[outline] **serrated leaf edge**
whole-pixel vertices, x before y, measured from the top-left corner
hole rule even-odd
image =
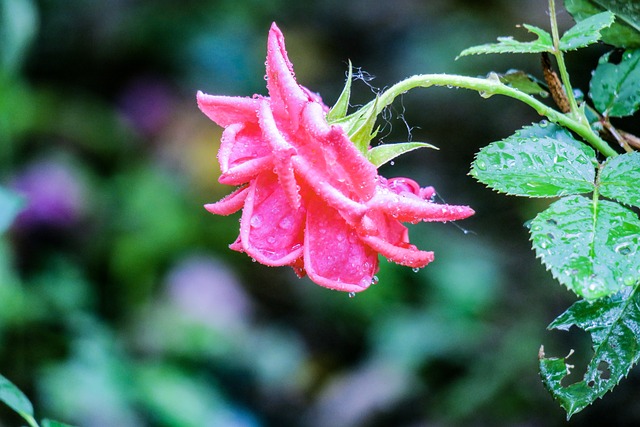
[[[626,153],[609,159],[604,163],[599,171],[598,184],[598,188],[600,188],[603,182],[601,179],[604,172],[612,167],[608,165],[615,159],[622,161],[625,156],[629,156],[640,157],[640,152],[633,152],[631,153]],[[622,205],[630,207],[635,207],[640,208],[640,203],[636,204],[626,202],[617,198],[615,194],[610,194],[607,190],[606,193],[600,193],[604,196],[613,200]],[[624,184],[628,183],[624,181],[619,181],[605,180],[604,183],[615,183],[620,182]],[[620,187],[627,187],[627,185],[620,185]]]
[[[611,391],[620,383],[622,379],[627,377],[630,371],[637,365],[640,358],[640,350],[636,354],[623,377],[618,378],[611,387],[606,389],[602,394],[598,393],[595,395],[595,399],[591,400],[587,405],[580,406],[570,412],[566,407],[561,399],[548,388],[546,383],[543,377],[543,383],[555,400],[559,402],[562,407],[567,411],[567,419],[593,403],[598,399],[600,399],[607,393]],[[589,371],[589,367],[594,363],[595,357],[602,345],[609,340],[613,329],[613,325],[621,321],[623,315],[634,297],[640,285],[636,285],[625,301],[624,306],[620,311],[620,315],[615,318],[615,321],[611,322],[605,337],[597,348],[593,348],[593,356],[587,366],[582,382],[586,380],[586,376]],[[543,354],[539,361],[548,360],[558,360],[562,359],[564,365],[567,367],[566,360],[568,356],[561,358],[553,357],[545,358]],[[588,330],[580,327],[574,322],[569,326],[575,326],[589,334],[592,344],[595,344],[593,340],[593,334]],[[553,325],[555,321],[565,313],[566,311],[551,322],[546,329],[566,330]],[[608,382],[615,379],[610,377]],[[603,360],[601,359],[597,361],[598,364]],[[562,387],[567,388],[571,386]]]
[[[470,176],[490,189],[500,194],[531,198],[541,198],[545,199],[554,198],[560,198],[574,195],[578,195],[590,193],[594,191],[596,187],[595,184],[595,179],[591,184],[594,186],[587,191],[581,192],[560,193],[551,195],[528,195],[506,191],[493,187],[488,183],[480,179],[474,172],[477,163],[478,157],[482,151],[492,144],[499,142],[503,142],[507,141],[519,132],[537,127],[542,129],[541,123],[532,123],[531,125],[525,126],[517,131],[516,134],[510,136],[499,141],[495,141],[482,148],[481,150],[475,153],[471,169],[467,175]],[[591,157],[592,157],[595,162],[595,151]],[[559,129],[564,129],[563,127],[559,127]]]
[[[614,291],[602,294],[596,294],[596,296],[590,298],[584,295],[577,290],[570,287],[561,280],[561,275],[556,273],[552,268],[554,266],[548,265],[545,261],[545,254],[540,251],[538,251],[534,245],[534,233],[530,232],[530,240],[532,243],[532,248],[536,255],[536,259],[539,259],[547,271],[551,272],[552,277],[568,289],[572,293],[580,297],[591,301],[607,297],[619,291]],[[559,198],[558,200],[551,204],[543,211],[539,213],[534,219],[534,220],[540,215],[550,209],[552,205],[568,198],[569,197],[578,197],[588,201],[589,199],[580,195],[570,195],[568,196]],[[589,243],[590,251],[591,253],[595,252],[594,249],[596,234],[595,230],[592,230],[592,238]],[[595,200],[591,199],[591,203],[599,202],[599,198]],[[597,213],[597,205],[592,210]]]
[[[578,22],[564,33],[560,39],[560,49],[563,51],[575,50],[589,45],[595,43],[601,39],[602,37],[601,31],[611,26],[615,19],[616,15],[609,11],[605,11],[591,16]],[[592,25],[592,21],[596,21],[606,16],[609,18],[609,22],[604,24],[598,29],[594,31],[594,39],[585,44],[581,44],[573,47],[567,47],[567,43],[566,39],[568,35],[572,36],[572,32],[577,32],[580,27]]]
[[[534,40],[523,42],[517,40],[512,36],[503,36],[497,37],[498,43],[488,43],[470,47],[465,49],[457,55],[456,60],[463,56],[487,54],[518,53],[533,53],[552,52],[553,48],[551,41],[551,35],[546,31],[538,27],[528,24],[522,24],[522,26],[538,37]],[[521,51],[513,48],[516,46],[525,46],[533,48],[536,44],[540,44],[540,47],[548,46],[544,49],[533,49],[530,51]],[[511,42],[515,44],[511,50],[508,44]],[[505,48],[505,50],[499,50],[491,51],[495,48]]]

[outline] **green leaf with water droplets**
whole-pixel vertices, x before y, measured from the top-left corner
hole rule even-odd
[[[384,164],[405,153],[421,148],[427,148],[438,149],[438,148],[430,144],[422,142],[404,142],[406,143],[383,144],[370,149],[367,154],[368,160],[377,167],[379,167]]]
[[[516,40],[512,37],[498,37],[498,43],[492,43],[471,47],[464,50],[459,54],[457,58],[464,56],[479,54],[506,53],[531,53],[552,52],[554,48],[551,36],[547,31],[533,25],[523,24],[523,27],[533,34],[537,35],[537,40],[526,42],[521,42]]]
[[[578,22],[587,19],[591,16],[607,10],[614,13],[616,18],[614,23],[609,27],[602,30],[602,40],[606,43],[619,47],[626,48],[631,48],[640,47],[640,3],[636,1],[622,0],[564,0],[565,8]]]
[[[525,42],[516,41],[513,37],[498,37],[498,43],[493,43],[485,44],[468,48],[462,51],[458,56],[459,57],[477,54],[508,53],[535,53],[550,52],[555,51],[551,35],[546,31],[538,27],[523,23],[523,27],[537,36],[536,40]],[[614,14],[610,12],[606,11],[601,13],[588,17],[581,21],[564,33],[560,40],[559,48],[564,51],[577,49],[597,42],[601,37],[601,30],[611,26],[614,21]]]
[[[611,62],[611,53],[605,54],[599,61],[590,83],[590,95],[597,110],[603,114],[612,117],[622,117],[631,115],[637,111],[640,106],[640,65],[640,50],[626,51],[618,64]]]
[[[554,124],[541,123],[521,129],[511,136],[501,141],[491,143],[476,155],[470,174],[494,190],[508,194],[532,197],[550,197],[591,192],[594,188],[596,157],[593,149],[574,139],[568,131]]]
[[[536,216],[530,224],[531,240],[537,255],[556,279],[579,296],[591,300],[607,296],[620,291],[627,286],[636,285],[640,280],[640,221],[635,213],[617,203],[606,200],[594,200],[579,196],[569,196],[555,202],[547,209]]]
[[[33,417],[33,407],[30,401],[22,391],[4,376],[0,375],[0,400],[22,416],[26,416]]]
[[[559,44],[560,50],[565,51],[577,49],[598,42],[601,37],[601,30],[605,29],[613,24],[615,17],[613,13],[607,11],[589,17],[579,22],[574,26],[565,32],[561,38]]]
[[[633,288],[626,288],[625,291],[596,301],[578,301],[551,323],[548,328],[568,331],[573,325],[588,332],[591,336],[594,353],[581,380],[565,387],[560,383],[573,367],[567,363],[568,356],[564,358],[545,358],[543,353],[539,361],[540,372],[544,385],[565,410],[568,418],[586,407],[615,387],[623,377],[627,376],[631,368],[638,362],[640,355],[640,294]]]
[[[608,159],[601,170],[599,180],[599,190],[602,195],[628,205],[640,207],[640,152],[633,152],[624,154]]]

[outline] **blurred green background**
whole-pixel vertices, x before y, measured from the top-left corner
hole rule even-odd
[[[201,208],[232,190],[217,183],[216,152],[222,130],[198,112],[195,91],[232,95],[265,94],[264,68],[266,35],[273,20],[281,27],[300,83],[320,93],[330,105],[343,87],[348,60],[364,71],[354,87],[354,105],[372,99],[373,92],[412,74],[442,72],[482,75],[517,67],[541,76],[536,56],[499,56],[454,59],[463,48],[510,34],[528,36],[514,25],[526,22],[548,29],[547,1],[355,0],[191,0],[179,1],[0,0],[0,186],[23,195],[25,207],[0,242],[0,371],[29,395],[39,415],[88,427],[171,426],[277,426],[342,427],[511,426],[632,425],[640,419],[637,371],[609,396],[569,421],[540,385],[537,368],[538,349],[543,343],[548,355],[564,356],[574,347],[577,376],[589,355],[588,337],[575,333],[545,331],[545,326],[573,302],[573,297],[550,278],[531,251],[525,224],[550,201],[515,199],[493,193],[466,175],[476,150],[540,118],[531,110],[508,99],[483,99],[475,93],[444,89],[417,90],[404,96],[385,115],[384,141],[426,141],[441,148],[414,152],[380,169],[383,176],[410,176],[424,185],[434,185],[445,202],[471,205],[478,214],[458,226],[451,224],[419,224],[411,227],[412,242],[437,254],[435,263],[418,272],[382,261],[378,284],[353,298],[296,278],[291,269],[264,267],[227,248],[237,235],[238,217],[214,217]],[[576,86],[584,88],[600,52],[596,48],[567,58]],[[21,424],[4,406],[0,411],[0,426]],[[566,29],[572,21],[562,9],[559,20]]]

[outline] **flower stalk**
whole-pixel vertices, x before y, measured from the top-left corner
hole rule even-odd
[[[484,97],[495,95],[501,95],[511,97],[528,105],[541,115],[551,121],[567,128],[579,135],[593,147],[606,157],[612,157],[617,155],[616,151],[611,148],[607,143],[594,132],[585,120],[581,120],[571,113],[564,114],[546,105],[530,95],[503,83],[497,78],[481,78],[447,74],[420,74],[408,78],[397,83],[386,90],[377,97],[376,114],[379,114],[382,110],[393,102],[395,98],[414,88],[437,86],[451,87],[468,89],[477,91]],[[368,108],[368,104],[362,108]]]

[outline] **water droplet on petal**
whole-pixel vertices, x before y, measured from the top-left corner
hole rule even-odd
[[[421,270],[417,267],[413,267],[415,268],[412,268],[412,271],[415,273],[417,273]]]
[[[255,215],[251,217],[250,224],[253,228],[259,228],[262,224],[262,219],[260,215]]]
[[[348,294],[349,298],[354,298],[356,295],[356,293],[354,292],[349,292]]]
[[[287,216],[280,220],[279,225],[280,228],[287,230],[291,229],[293,225],[293,220],[291,216]]]

